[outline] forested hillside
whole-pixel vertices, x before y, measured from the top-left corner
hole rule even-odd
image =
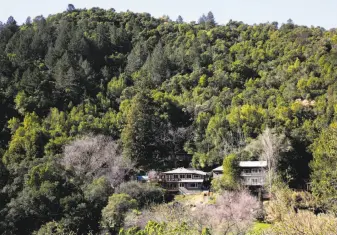
[[[207,170],[222,164],[224,158],[234,152],[242,159],[256,159],[260,157],[241,150],[269,127],[289,139],[291,147],[279,162],[280,175],[293,187],[302,187],[310,178],[313,169],[314,190],[321,196],[332,192],[328,190],[321,192],[320,178],[325,187],[329,187],[335,164],[337,131],[337,30],[299,26],[289,20],[286,24],[270,23],[254,25],[231,21],[225,25],[217,25],[212,13],[200,18],[199,22],[185,23],[181,17],[175,22],[166,17],[157,19],[146,13],[118,12],[96,8],[88,10],[72,9],[46,18],[40,16],[19,26],[12,17],[0,25],[0,156],[0,234],[28,234],[39,229],[45,223],[55,221],[79,233],[98,232],[102,208],[107,205],[109,196],[114,189],[113,182],[100,177],[106,173],[88,170],[84,173],[65,167],[63,156],[67,149],[72,153],[83,147],[75,141],[86,136],[109,136],[108,145],[118,154],[130,159],[136,170],[165,170],[175,166],[179,155],[187,153],[193,156],[192,165]],[[92,146],[96,146],[96,140],[84,139]],[[90,177],[85,178],[80,175],[89,173]],[[106,164],[98,166],[104,168]]]

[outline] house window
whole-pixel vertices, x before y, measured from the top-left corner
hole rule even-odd
[[[174,179],[178,179],[178,175],[175,174],[174,177]]]
[[[194,183],[190,183],[189,186],[191,188],[197,188],[197,184]]]
[[[179,187],[185,187],[184,183],[179,183]]]
[[[252,184],[258,184],[259,180],[255,178],[253,179],[252,180]]]
[[[187,175],[187,179],[191,179],[192,177],[192,175],[188,174]]]
[[[184,179],[185,177],[184,173],[183,175],[182,173],[180,176],[181,179]]]
[[[258,170],[256,169],[252,169],[252,173],[258,173]]]
[[[193,178],[198,179],[200,178],[200,175],[194,175]]]
[[[250,169],[244,169],[243,172],[248,174],[249,172],[250,174]]]

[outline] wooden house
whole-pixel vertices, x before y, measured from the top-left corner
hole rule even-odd
[[[199,170],[188,168],[178,168],[173,170],[161,173],[159,177],[159,182],[166,190],[170,192],[174,192],[184,194],[191,194],[200,192],[205,189],[204,184],[207,177],[207,173]]]
[[[260,187],[264,186],[264,185],[266,181],[267,161],[240,161],[239,164],[240,169],[241,173],[240,174],[242,181],[243,185],[256,187],[256,186]]]
[[[264,186],[266,180],[267,162],[268,161],[240,161],[239,164],[240,171],[240,175],[242,182],[243,185],[250,187],[260,187]],[[222,166],[220,166],[212,170],[213,174],[213,178],[219,177],[223,174],[223,170]]]

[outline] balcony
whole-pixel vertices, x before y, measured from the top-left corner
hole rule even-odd
[[[243,181],[243,185],[248,186],[264,186],[264,182],[249,182]]]
[[[158,180],[161,182],[178,182],[182,180],[181,178],[162,178]]]
[[[192,182],[196,181],[194,182],[199,182],[199,181],[201,182],[205,180],[202,178],[197,178],[191,177],[193,178],[163,178],[159,179],[159,182]]]
[[[263,177],[267,174],[265,172],[261,172],[247,173],[243,172],[239,175],[242,177]]]
[[[259,176],[261,177],[254,175],[255,176],[251,175],[248,175],[250,176],[243,177],[242,183],[244,184],[242,185],[251,186],[263,186],[265,183],[265,177],[263,176]]]

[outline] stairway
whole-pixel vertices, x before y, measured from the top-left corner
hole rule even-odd
[[[184,187],[179,187],[179,193],[183,195],[188,195],[196,193],[194,192],[196,191],[191,191],[187,189]]]

